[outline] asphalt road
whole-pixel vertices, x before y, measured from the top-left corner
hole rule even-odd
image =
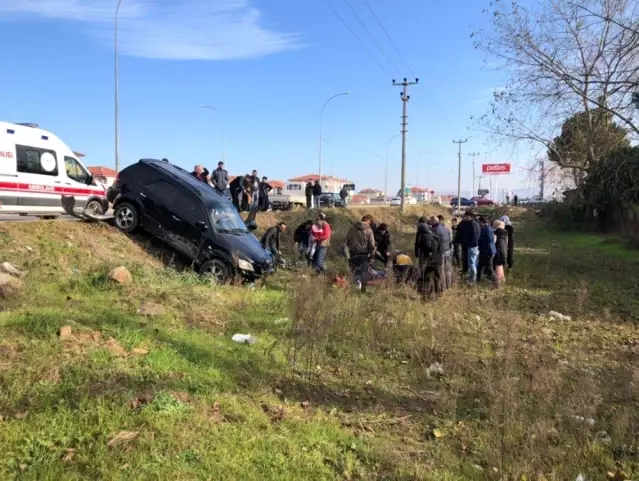
[[[11,215],[8,214],[4,215],[0,215],[0,223],[5,222],[33,222],[40,221],[39,217],[31,216],[27,216]],[[79,219],[73,218],[75,217],[64,215],[60,215],[55,221],[76,221]]]

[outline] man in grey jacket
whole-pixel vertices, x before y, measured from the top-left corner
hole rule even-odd
[[[453,284],[453,272],[452,261],[453,257],[452,242],[452,238],[450,230],[443,223],[443,216],[439,217],[432,216],[430,220],[432,231],[438,235],[443,259],[443,264],[444,278],[442,284],[444,284],[445,288],[450,288]]]
[[[217,169],[214,170],[212,177],[212,182],[215,189],[223,195],[228,185],[228,172],[224,168],[224,163],[220,161],[218,165]]]

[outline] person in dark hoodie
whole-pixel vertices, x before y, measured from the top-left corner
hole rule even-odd
[[[362,292],[366,291],[370,261],[374,257],[376,250],[376,246],[373,232],[371,225],[373,218],[369,215],[365,215],[360,222],[355,223],[348,232],[345,239],[345,245],[348,255],[349,267],[358,285]]]
[[[313,208],[313,184],[310,182],[308,182],[305,187],[306,205],[307,209],[309,209]]]
[[[310,267],[311,261],[310,251],[311,243],[311,231],[313,224],[313,220],[309,220],[297,227],[293,235],[293,239],[295,244],[296,252],[300,260],[304,257]]]
[[[268,183],[268,179],[264,176],[259,184],[259,211],[266,212],[269,208],[269,194],[274,188]]]
[[[480,282],[484,271],[493,282],[496,283],[496,278],[493,265],[493,260],[496,253],[495,240],[495,235],[493,230],[485,217],[479,217],[479,225],[481,226],[479,242],[478,241],[479,255],[479,260],[477,270],[477,282]]]
[[[281,222],[267,230],[261,240],[262,246],[272,254],[274,259],[274,265],[278,265],[279,260],[281,256],[280,245],[280,236],[282,232],[286,231],[286,223]]]
[[[314,208],[319,209],[320,207],[320,201],[322,193],[323,193],[322,188],[319,181],[316,180],[313,186],[313,204]]]
[[[514,244],[514,229],[508,215],[503,215],[499,220],[505,223],[505,229],[508,234],[507,249],[507,262],[506,264],[509,270],[513,268]]]
[[[425,216],[419,219],[415,243],[415,255],[419,260],[420,274],[418,284],[418,290],[423,297],[437,295],[442,292],[443,270],[443,260],[439,237],[431,228]]]
[[[241,175],[234,178],[229,184],[229,188],[232,202],[238,211],[241,211],[242,196],[243,194],[245,181],[244,176]]]
[[[217,169],[214,170],[212,176],[212,183],[214,187],[219,193],[224,194],[225,191],[228,185],[228,172],[225,170],[223,162],[219,162]]]
[[[387,224],[383,223],[378,226],[377,230],[374,230],[374,236],[377,250],[376,253],[376,258],[382,262],[387,265],[390,259],[391,255],[391,236],[388,231]]]
[[[464,212],[464,219],[458,227],[457,232],[458,240],[462,247],[462,253],[466,252],[466,271],[468,274],[468,284],[474,284],[477,279],[477,267],[479,255],[479,240],[481,232],[480,226],[475,218],[475,214],[471,211]]]

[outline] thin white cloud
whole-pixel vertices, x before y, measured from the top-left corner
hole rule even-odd
[[[177,60],[215,60],[255,58],[303,47],[298,34],[282,33],[261,26],[261,14],[257,8],[252,7],[249,0],[122,0],[119,16],[119,50],[126,55],[149,58]],[[113,41],[113,22],[117,0],[0,0],[0,18],[19,20],[21,15],[40,16],[89,24],[87,31],[109,47]]]

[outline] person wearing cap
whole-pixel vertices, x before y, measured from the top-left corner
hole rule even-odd
[[[315,246],[315,251],[312,258],[313,267],[317,273],[325,273],[325,259],[328,247],[329,247],[332,233],[331,231],[331,227],[326,220],[326,215],[323,213],[319,213],[316,223],[312,229],[312,235]]]

